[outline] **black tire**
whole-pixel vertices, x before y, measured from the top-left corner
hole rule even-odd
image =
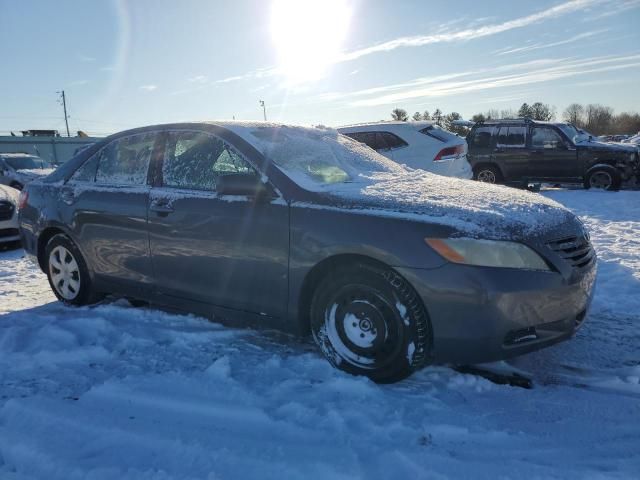
[[[473,173],[473,179],[480,182],[497,184],[502,183],[503,179],[502,173],[497,166],[491,165],[479,165],[474,168]]]
[[[426,310],[414,289],[394,271],[366,264],[357,264],[336,269],[318,283],[311,304],[311,329],[315,341],[329,362],[337,368],[355,375],[364,375],[379,383],[392,383],[403,379],[426,364],[430,359],[432,339],[432,330]]]
[[[99,301],[103,296],[94,291],[90,274],[86,263],[80,251],[70,238],[63,234],[57,234],[50,239],[45,248],[45,254],[44,258],[47,275],[51,289],[60,301],[68,305],[80,306],[93,304]],[[62,270],[56,267],[55,262],[66,265],[76,265],[66,271],[67,285],[65,289],[65,278],[56,279],[54,275],[60,275]],[[73,282],[74,278],[78,282],[79,288]],[[62,252],[66,251],[68,255]],[[73,260],[75,264],[69,261]]]
[[[586,189],[595,188],[610,191],[618,191],[620,188],[622,183],[622,179],[619,171],[613,166],[604,165],[599,167],[594,168],[588,172],[584,179],[584,188]]]
[[[12,182],[9,186],[16,189],[21,191],[24,187],[23,185],[18,182]]]

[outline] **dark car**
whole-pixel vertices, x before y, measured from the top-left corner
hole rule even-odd
[[[274,327],[301,334],[312,333],[325,356],[336,367],[383,382],[397,380],[430,362],[464,363],[497,360],[535,350],[569,338],[585,317],[592,297],[597,259],[581,221],[559,204],[532,193],[465,180],[442,177],[401,166],[334,130],[230,122],[177,124],[146,127],[113,135],[81,152],[48,177],[29,184],[21,196],[20,233],[26,251],[36,257],[58,299],[70,305],[87,305],[110,293],[209,316],[220,320]]]
[[[594,141],[593,137],[583,134],[571,124],[534,121],[527,119],[515,119],[513,120],[495,120],[478,123],[474,126],[467,137],[469,153],[468,157],[474,172],[474,179],[484,182],[525,185],[531,182],[568,183],[581,183],[586,188],[596,188],[610,190],[618,190],[622,183],[634,177],[638,171],[638,151],[631,146]]]

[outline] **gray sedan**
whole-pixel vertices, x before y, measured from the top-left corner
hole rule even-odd
[[[20,201],[20,233],[26,251],[36,257],[56,296],[68,305],[88,305],[109,294],[144,300],[165,307],[199,313],[221,321],[277,328],[313,337],[327,359],[338,368],[382,382],[396,381],[431,362],[470,363],[491,361],[529,352],[569,338],[584,319],[592,297],[596,271],[596,256],[582,222],[559,204],[529,192],[439,176],[399,165],[335,131],[259,123],[218,122],[151,126],[119,133],[87,148],[46,178],[28,184]]]

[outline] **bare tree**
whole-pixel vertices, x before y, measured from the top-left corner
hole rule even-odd
[[[585,109],[585,128],[590,132],[597,135],[608,133],[613,117],[613,108],[597,104],[588,104]]]
[[[415,112],[412,117],[412,120],[417,121],[418,121],[422,120],[422,116],[420,112]]]
[[[584,107],[580,104],[576,103],[572,103],[565,109],[562,116],[564,120],[575,125],[579,127],[584,127],[584,119],[585,111]]]
[[[555,108],[547,104],[544,104],[540,102],[536,102],[530,106],[531,112],[531,116],[534,120],[545,121],[552,121],[555,117]]]
[[[408,115],[406,110],[398,108],[397,108],[392,111],[391,116],[393,120],[400,121],[408,121]]]
[[[422,120],[431,120],[431,118],[430,114],[428,110],[423,111]]]

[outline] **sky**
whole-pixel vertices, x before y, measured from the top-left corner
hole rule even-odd
[[[57,91],[66,91],[70,130],[103,135],[142,125],[182,121],[226,119],[263,120],[262,99],[269,120],[304,125],[337,125],[389,119],[391,110],[459,112],[465,118],[489,109],[516,109],[524,102],[541,101],[555,106],[559,117],[568,103],[599,103],[613,107],[616,112],[640,110],[640,0],[551,0],[547,1],[463,0],[239,0],[231,1],[179,0],[94,0],[0,0],[0,133],[33,128],[64,130],[64,118]]]

